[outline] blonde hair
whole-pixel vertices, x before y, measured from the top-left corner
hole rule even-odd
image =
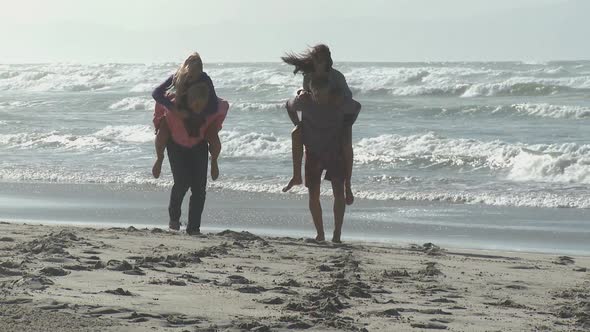
[[[209,87],[204,83],[197,83],[190,85],[186,92],[186,100],[189,107],[193,105],[197,101],[203,101],[207,102],[209,97]]]
[[[203,65],[202,60],[199,53],[195,52],[190,55],[186,59],[176,72],[173,79],[173,85],[176,91],[176,98],[180,98],[184,97],[187,93],[189,85],[191,82],[191,80],[196,80],[203,72]]]

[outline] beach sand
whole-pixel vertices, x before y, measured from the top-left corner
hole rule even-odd
[[[285,237],[263,237],[247,232],[226,231],[195,236],[158,229],[116,228],[97,228],[9,223],[1,222],[0,227],[0,331],[285,331],[289,330],[328,331],[426,331],[434,330],[469,331],[589,331],[590,324],[590,257],[438,248],[435,244],[395,245],[352,242],[339,245]]]

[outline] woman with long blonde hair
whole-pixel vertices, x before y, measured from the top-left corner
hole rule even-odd
[[[195,52],[187,58],[175,73],[153,91],[152,96],[157,103],[154,115],[154,124],[156,128],[156,136],[155,145],[157,158],[152,169],[153,176],[159,178],[166,148],[167,149],[174,180],[169,204],[170,228],[174,230],[180,230],[181,205],[186,192],[191,188],[187,233],[196,234],[200,233],[201,215],[204,207],[208,160],[208,151],[211,155],[211,176],[214,181],[219,176],[218,159],[221,149],[221,144],[218,134],[229,107],[227,102],[217,97],[211,78],[203,70],[203,65],[200,55]]]

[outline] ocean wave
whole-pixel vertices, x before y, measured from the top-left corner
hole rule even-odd
[[[107,126],[100,130],[94,133],[86,135],[77,135],[57,132],[59,131],[9,134],[0,134],[0,146],[8,148],[26,149],[43,148],[48,148],[85,151],[94,150],[103,150],[108,152],[112,152],[118,150],[119,146],[129,143],[144,143],[153,141],[154,137],[153,131],[149,126],[141,125],[132,125],[130,126]]]
[[[285,110],[285,102],[271,103],[263,103],[239,102],[237,103],[232,103],[230,106],[232,110],[251,111],[272,111],[272,112]]]
[[[224,157],[249,157],[253,158],[268,157],[290,154],[291,152],[291,142],[289,136],[282,138],[277,137],[273,134],[265,134],[253,132],[247,133],[243,133],[235,131],[224,131],[219,132],[223,147],[222,151]]]
[[[515,78],[507,81],[495,83],[479,83],[471,85],[461,96],[466,98],[475,97],[511,96],[543,96],[554,95],[563,92],[569,92],[576,88],[570,86],[539,82],[518,82]]]
[[[152,142],[154,139],[154,131],[152,127],[145,125],[121,125],[117,126],[108,126],[91,135],[94,137],[100,138],[104,140],[111,141],[109,140],[121,142],[141,143]]]
[[[444,96],[485,97],[509,95],[514,96],[531,96],[548,95],[580,89],[584,91],[590,89],[590,76],[577,76],[563,67],[555,68],[543,68],[531,70],[515,69],[509,70],[500,66],[457,66],[451,64],[447,66],[390,67],[373,66],[357,68],[353,67],[344,73],[355,94],[406,96]]]
[[[488,169],[494,171],[506,171],[508,179],[515,181],[527,181],[590,184],[590,144],[582,145],[572,143],[558,144],[511,144],[499,141],[484,142],[471,139],[450,139],[431,133],[421,135],[404,136],[396,135],[382,135],[377,137],[361,139],[354,147],[355,153],[355,162],[362,164],[378,164],[390,167],[395,164],[410,165],[422,168],[440,168],[444,167],[474,169]]]
[[[114,110],[126,111],[137,110],[153,110],[155,106],[155,101],[150,97],[127,97],[109,106],[109,109]]]
[[[30,149],[37,148],[60,148],[68,150],[89,150],[108,149],[108,144],[95,137],[87,136],[80,136],[68,134],[61,134],[56,131],[45,133],[29,133],[7,134],[0,134],[0,145],[3,145],[9,148]]]
[[[523,148],[520,153],[511,160],[511,165],[508,178],[515,181],[526,181],[549,182],[580,184],[590,184],[590,145],[586,145],[581,147],[575,144],[565,144],[553,149],[549,148],[543,149],[531,150]]]
[[[115,184],[142,185],[169,187],[172,185],[172,180],[155,179],[149,174],[147,168],[145,172],[130,172],[123,174],[118,174],[111,171],[94,169],[92,172],[85,171],[67,170],[55,167],[47,167],[43,169],[36,169],[29,167],[20,167],[17,169],[12,169],[6,168],[0,169],[0,180],[4,181],[19,182],[68,183],[93,184]]]
[[[37,92],[54,91],[63,91],[78,92],[102,90],[113,88],[133,87],[142,84],[148,86],[152,89],[171,72],[167,66],[157,65],[148,66],[144,65],[127,65],[105,64],[88,65],[74,64],[39,64],[37,65],[10,65],[8,69],[0,70],[0,90],[16,90]]]
[[[129,92],[138,93],[146,93],[151,92],[156,88],[157,84],[151,83],[141,83],[137,84],[130,89]]]
[[[571,65],[535,67],[519,64],[468,63],[456,64],[411,64],[399,64],[395,66],[388,64],[347,64],[341,68],[354,94],[408,96],[460,96],[464,97],[515,96],[539,96],[580,90],[585,91],[590,90],[590,77]],[[6,68],[0,69],[0,90],[49,91],[67,91],[76,92],[114,89],[147,94],[174,71],[176,67],[172,64],[160,65],[86,65],[46,64],[42,65],[10,65]],[[217,88],[235,91],[268,92],[286,94],[301,86],[302,80],[301,76],[292,74],[288,66],[276,64],[221,64],[210,66],[208,71]]]
[[[387,186],[386,190],[382,190],[369,184],[355,185],[354,190],[356,198],[374,200],[417,201],[450,203],[455,204],[480,204],[496,206],[532,207],[555,208],[590,208],[590,195],[587,191],[583,192],[556,192],[533,190],[512,191],[508,192],[503,190],[490,191],[471,191],[449,188],[437,190],[425,189],[412,189],[408,190]],[[17,168],[5,167],[0,168],[0,181],[25,182],[111,184],[116,184],[170,188],[173,183],[168,171],[164,172],[161,179],[153,179],[147,166],[145,171],[134,171],[126,172],[98,169],[92,171],[65,169],[58,167],[45,167],[36,169],[31,166],[22,166]],[[248,193],[283,194],[281,188],[286,182],[287,178],[230,178],[222,177],[217,181],[208,183],[208,188],[216,190],[229,190]],[[308,192],[303,186],[299,186],[290,191],[290,195],[304,195]],[[420,180],[407,178],[387,179],[396,182],[409,184]],[[331,190],[325,185],[320,193],[324,196],[332,196]]]
[[[420,201],[443,202],[457,204],[480,204],[496,206],[529,207],[554,208],[582,208],[586,209],[590,208],[590,195],[584,194],[561,194],[542,192],[529,193],[523,192],[518,193],[476,192],[430,191],[426,192],[412,191],[386,192],[388,193],[365,191],[355,192],[355,197],[374,200]]]
[[[546,103],[521,103],[515,104],[498,106],[490,105],[472,105],[449,107],[434,107],[410,108],[409,111],[425,116],[445,117],[446,116],[495,116],[508,116],[529,117],[559,119],[590,119],[590,108],[573,105],[554,105]]]
[[[558,105],[553,105],[545,103],[539,104],[521,103],[523,104],[514,104],[509,107],[509,110],[521,114],[538,117],[562,119],[583,119],[590,118],[590,108],[578,106]],[[502,111],[506,108],[500,108],[495,111]]]

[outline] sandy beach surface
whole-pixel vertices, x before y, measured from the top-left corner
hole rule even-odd
[[[402,246],[353,242],[338,245],[288,237],[264,237],[246,232],[226,231],[195,236],[158,229],[116,228],[99,228],[11,223],[1,222],[0,227],[0,331],[396,331],[590,331],[590,257],[532,253],[446,249],[430,243]]]

